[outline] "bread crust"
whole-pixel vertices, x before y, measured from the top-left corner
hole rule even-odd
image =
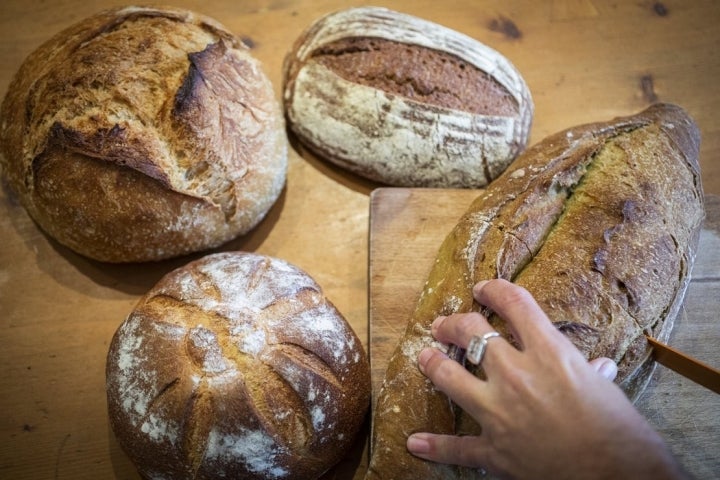
[[[145,478],[202,479],[226,478],[261,479],[315,479],[339,460],[351,446],[369,408],[370,388],[369,364],[363,346],[347,322],[306,273],[282,260],[251,253],[229,252],[204,257],[166,275],[139,302],[114,335],[108,353],[106,372],[110,423],[120,445]]]
[[[13,79],[3,103],[0,129],[3,175],[32,218],[52,237],[79,253],[106,262],[130,262],[157,260],[215,247],[255,227],[278,198],[284,186],[287,166],[287,146],[282,115],[270,82],[247,47],[216,21],[189,11],[170,8],[128,7],[104,11],[62,31],[28,56]]]
[[[323,158],[364,177],[390,185],[424,187],[481,187],[499,175],[527,144],[533,112],[533,105],[529,89],[517,69],[501,54],[465,35],[425,20],[383,8],[361,7],[335,12],[319,19],[300,35],[285,59],[283,70],[283,99],[288,126],[308,148]]]
[[[426,462],[409,454],[404,445],[409,434],[422,431],[452,434],[479,434],[480,428],[433,386],[417,369],[417,353],[433,342],[429,327],[437,316],[478,309],[470,291],[477,280],[506,278],[528,289],[558,328],[566,334],[587,358],[610,357],[620,365],[617,381],[631,399],[638,397],[654,369],[645,332],[666,341],[680,308],[689,280],[704,215],[704,203],[698,159],[700,137],[698,128],[686,112],[676,105],[658,104],[632,116],[570,128],[550,136],[526,151],[476,199],[443,242],[407,329],[390,360],[374,413],[369,479],[452,478],[481,478],[477,471]],[[495,329],[514,342],[503,320],[484,310]]]

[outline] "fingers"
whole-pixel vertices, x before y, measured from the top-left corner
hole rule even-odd
[[[485,407],[484,403],[486,384],[466,369],[462,365],[435,348],[426,348],[419,354],[418,361],[420,370],[432,381],[436,388],[452,398],[455,403],[475,418],[479,418]]]
[[[482,314],[475,312],[461,314],[454,314],[447,317],[439,317],[431,324],[431,331],[434,338],[443,343],[456,345],[464,349],[467,348],[473,336],[477,335],[481,336],[494,330]]]
[[[536,339],[542,339],[556,335],[557,331],[543,311],[528,291],[521,287],[501,279],[480,282],[474,286],[473,291],[474,298],[481,304],[487,306],[507,322],[518,337],[519,341],[523,347],[528,347]]]
[[[546,332],[555,332],[556,330],[545,314],[527,290],[504,280],[496,279],[495,280],[479,282],[473,289],[473,295],[478,302],[489,307],[507,322],[513,331],[517,333],[521,342],[525,336],[530,340],[540,330]],[[466,349],[473,335],[482,335],[493,330],[486,318],[476,312],[457,314],[446,317],[439,317],[432,325],[432,334],[438,340],[444,343],[451,343]]]
[[[478,468],[487,465],[486,460],[488,447],[482,437],[442,435],[426,433],[416,433],[409,436],[407,443],[408,451],[418,457],[437,462]]]
[[[580,355],[575,349],[571,349],[572,343],[557,330],[527,290],[504,280],[497,279],[478,283],[473,290],[474,297],[481,303],[489,307],[506,321],[517,336],[523,350],[533,346],[534,350],[547,352],[549,348],[565,354]],[[431,327],[433,336],[442,343],[451,344],[467,349],[474,336],[481,336],[494,330],[483,315],[476,312],[437,317]],[[490,378],[500,365],[513,363],[512,358],[518,351],[504,339],[492,338],[487,340],[482,361],[483,369]],[[593,368],[604,377],[613,380],[617,374],[617,366],[609,359],[597,359],[591,363]],[[452,385],[448,384],[442,388],[447,394]]]
[[[485,318],[477,312],[463,314],[457,314],[446,317],[438,317],[431,326],[433,336],[442,343],[451,344],[467,349],[474,336],[481,337],[485,334],[494,331]],[[511,355],[516,350],[507,341],[500,337],[486,339],[484,352],[480,361],[488,376],[497,359],[507,355]]]
[[[502,338],[490,338],[477,355],[487,376],[485,380],[477,377],[436,348],[423,349],[418,358],[420,370],[430,379],[437,389],[443,392],[482,426],[482,436],[441,435],[429,433],[415,433],[407,439],[407,448],[410,453],[426,460],[469,467],[483,467],[493,471],[504,471],[510,466],[519,464],[512,456],[516,445],[523,442],[534,447],[544,443],[547,431],[555,430],[545,419],[564,418],[568,405],[564,402],[536,401],[545,398],[572,398],[572,392],[585,392],[583,388],[571,388],[564,394],[570,382],[576,382],[578,386],[588,385],[591,390],[613,380],[617,374],[617,365],[609,358],[598,358],[588,362],[574,346],[551,322],[527,290],[503,280],[493,280],[477,284],[473,290],[474,299],[492,310],[506,322],[521,346],[519,350]],[[485,317],[478,313],[465,313],[436,318],[432,325],[432,335],[442,343],[453,344],[466,349],[475,336],[482,336],[494,330]]]

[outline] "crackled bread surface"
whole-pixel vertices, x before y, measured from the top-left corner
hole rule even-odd
[[[467,414],[456,408],[417,370],[417,356],[422,348],[433,343],[429,325],[438,316],[477,309],[470,292],[477,281],[494,278],[508,279],[529,290],[558,329],[563,332],[588,359],[605,356],[619,363],[616,381],[631,399],[636,399],[647,383],[654,367],[645,333],[666,341],[680,309],[689,281],[705,212],[698,157],[700,139],[697,125],[681,107],[659,103],[635,115],[574,127],[550,136],[526,151],[472,203],[442,244],[406,330],[390,360],[373,416],[372,456],[367,478],[415,479],[482,478],[481,471],[425,462],[407,453],[405,445],[408,432],[425,431],[453,434],[479,434],[479,426]],[[492,326],[509,340],[515,342],[504,320],[485,310]]]
[[[285,182],[287,156],[284,123],[272,86],[252,52],[227,30],[210,18],[181,9],[128,7],[107,11],[88,18],[53,37],[28,56],[15,76],[3,101],[0,129],[3,175],[33,219],[59,242],[84,255],[103,261],[122,262],[156,260],[214,247],[254,228],[280,195]]]
[[[235,252],[210,255],[168,274],[148,292],[116,332],[107,358],[107,391],[110,419],[116,438],[145,478],[201,479],[220,478],[268,479],[275,478],[314,479],[336,463],[352,444],[369,405],[370,388],[369,365],[361,342],[335,307],[323,295],[318,285],[305,273],[286,262],[255,254]]]

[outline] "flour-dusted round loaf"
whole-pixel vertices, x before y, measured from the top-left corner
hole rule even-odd
[[[284,188],[287,165],[287,144],[282,113],[271,84],[249,49],[220,24],[199,14],[179,9],[129,7],[102,12],[62,31],[29,55],[11,82],[2,106],[0,128],[3,175],[31,216],[51,237],[77,252],[101,261],[126,262],[157,260],[214,247],[252,229],[263,219]]]
[[[343,10],[320,18],[301,34],[286,57],[284,67],[283,101],[288,124],[303,144],[319,156],[364,177],[390,185],[414,187],[481,187],[499,175],[527,145],[533,113],[533,105],[529,89],[517,69],[502,54],[467,36],[432,22],[383,8],[361,7]]]
[[[369,365],[363,346],[353,330],[308,274],[282,260],[251,253],[235,252],[209,255],[169,273],[145,295],[113,336],[107,360],[107,395],[111,426],[120,444],[145,479],[314,479],[335,464],[349,449],[369,407],[370,389]]]

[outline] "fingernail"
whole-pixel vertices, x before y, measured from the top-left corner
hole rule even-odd
[[[428,440],[426,435],[422,433],[417,433],[409,436],[407,440],[407,448],[411,453],[416,454],[424,454],[429,453],[430,449],[430,444]]]
[[[424,375],[426,365],[433,353],[432,349],[428,348],[424,348],[421,352],[418,357],[418,365],[420,370]]]
[[[489,283],[489,281],[488,280],[484,280],[475,284],[473,288],[473,295],[476,297],[487,283]]]
[[[617,365],[613,361],[609,360],[602,363],[599,368],[598,372],[605,378],[609,380],[614,380],[617,374]]]
[[[448,317],[444,316],[439,316],[432,322],[431,327],[431,331],[433,334],[433,336],[445,320]]]

